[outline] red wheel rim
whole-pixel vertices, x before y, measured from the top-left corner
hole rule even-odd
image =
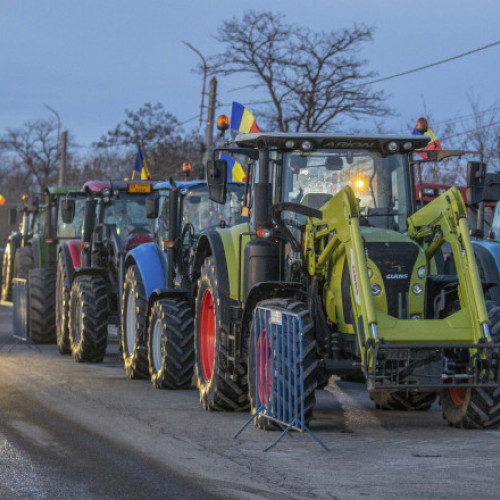
[[[267,403],[269,395],[271,391],[271,379],[268,375],[270,368],[270,362],[271,358],[270,353],[270,345],[266,335],[266,331],[264,328],[262,334],[258,339],[257,349],[258,357],[257,361],[258,379],[258,392],[260,403]],[[261,343],[261,337],[263,342],[263,346]]]
[[[452,400],[455,405],[460,406],[464,404],[467,392],[467,388],[450,388],[449,390],[450,396]]]
[[[206,290],[203,296],[201,308],[200,327],[200,357],[202,374],[206,382],[211,380],[213,372],[215,353],[215,315],[213,297],[210,290]]]

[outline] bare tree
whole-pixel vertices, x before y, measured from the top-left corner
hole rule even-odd
[[[8,129],[5,135],[0,138],[0,149],[6,154],[8,163],[15,168],[17,174],[22,176],[25,189],[29,190],[30,188],[41,189],[56,182],[58,165],[57,150],[57,127],[54,120],[39,120],[28,122],[16,129]]]
[[[251,89],[264,89],[269,99],[260,103],[261,116],[266,120],[270,128],[282,131],[324,131],[334,129],[340,125],[343,117],[358,118],[363,115],[384,116],[390,111],[383,105],[385,98],[383,93],[370,90],[369,79],[375,77],[374,73],[362,70],[366,63],[358,57],[361,44],[372,40],[372,28],[355,25],[351,28],[336,31],[316,33],[306,28],[292,26],[284,22],[281,15],[265,12],[246,11],[241,19],[235,18],[223,22],[218,30],[216,39],[227,47],[224,52],[209,58],[209,70],[213,74],[231,75],[237,73],[247,73],[252,78]]]
[[[185,134],[176,117],[166,111],[161,103],[154,104],[146,103],[137,111],[125,110],[126,119],[100,139],[94,146],[98,149],[114,148],[119,154],[113,156],[113,161],[117,162],[117,157],[121,157],[123,162],[120,171],[126,172],[127,176],[131,174],[138,146],[140,147],[145,157],[152,178],[165,178],[179,173],[183,162],[188,161],[197,165],[201,160],[201,152],[200,148],[201,138],[194,131],[190,134]],[[103,160],[102,156],[99,161]]]

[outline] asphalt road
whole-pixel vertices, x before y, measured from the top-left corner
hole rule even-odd
[[[148,381],[127,381],[120,359],[116,339],[112,339],[104,363],[96,365],[76,364],[70,357],[60,356],[56,346],[40,346],[40,351],[23,343],[14,346],[11,338],[11,307],[0,305],[0,344],[5,343],[0,352],[0,499],[55,499],[244,498],[336,498],[340,499],[463,498],[496,499],[500,497],[500,431],[465,431],[449,428],[441,416],[439,405],[424,413],[390,412],[375,410],[363,385],[331,380],[327,390],[317,392],[318,403],[311,429],[332,451],[326,452],[306,433],[286,437],[269,452],[262,451],[278,437],[278,433],[261,431],[251,425],[236,439],[232,438],[250,416],[246,414],[207,412],[201,408],[197,390],[172,392],[155,390]]]

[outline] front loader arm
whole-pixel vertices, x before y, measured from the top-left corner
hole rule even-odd
[[[408,235],[426,249],[426,254],[429,260],[444,242],[448,242],[451,246],[459,281],[459,296],[461,308],[469,311],[474,331],[474,337],[476,342],[485,337],[489,337],[488,319],[480,280],[468,229],[466,208],[460,192],[456,187],[453,187],[408,218]]]
[[[321,207],[322,218],[309,218],[306,226],[305,239],[305,257],[310,275],[324,273],[326,264],[336,252],[344,251],[348,262],[352,287],[352,305],[354,317],[354,327],[358,332],[358,338],[377,340],[377,317],[368,275],[367,261],[361,237],[359,218],[360,214],[359,205],[351,188],[346,186]]]

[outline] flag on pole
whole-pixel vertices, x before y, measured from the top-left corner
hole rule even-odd
[[[137,173],[138,177],[139,175],[141,180],[149,180],[151,179],[146,163],[139,146],[138,149],[132,174],[132,179],[133,181]]]
[[[0,193],[0,206],[3,206],[5,204],[6,200],[6,198],[2,195]]]
[[[220,154],[220,158],[226,160],[228,165],[227,178],[228,182],[246,182],[246,174],[243,168],[240,163],[233,158],[224,154]]]
[[[261,132],[252,113],[244,106],[242,104],[232,101],[231,122],[231,128],[232,130],[244,133],[254,133]]]

